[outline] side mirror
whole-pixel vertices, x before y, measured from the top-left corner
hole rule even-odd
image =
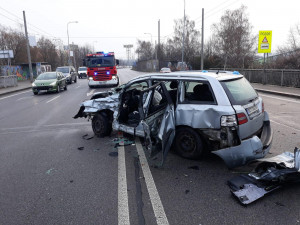
[[[119,61],[120,60],[116,59],[116,65],[119,65]]]

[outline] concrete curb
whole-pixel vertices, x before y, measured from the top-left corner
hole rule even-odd
[[[0,96],[6,95],[14,93],[21,91],[27,90],[33,88],[31,87],[24,87],[26,88],[22,88],[14,90],[8,91],[9,92],[0,93]]]
[[[296,98],[300,99],[300,95],[290,93],[282,92],[275,91],[263,89],[255,88],[255,90],[259,92],[273,94],[283,96],[294,98]]]

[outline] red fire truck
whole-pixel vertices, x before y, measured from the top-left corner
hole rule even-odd
[[[118,65],[118,60],[115,59],[115,57],[114,52],[105,53],[103,52],[96,52],[98,53],[91,54],[87,54],[84,60],[83,59],[83,64],[87,67],[88,83],[89,87],[94,87],[98,86],[109,85],[118,86],[119,82],[119,78],[117,74],[117,70],[116,65]]]

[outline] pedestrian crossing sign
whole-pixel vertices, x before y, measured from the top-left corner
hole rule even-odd
[[[272,31],[259,31],[258,49],[258,53],[271,53],[272,34]]]

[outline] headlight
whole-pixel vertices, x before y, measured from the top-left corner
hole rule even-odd
[[[112,76],[112,79],[116,79],[118,77],[116,76]]]
[[[56,81],[55,81],[50,84],[52,86],[56,85]]]
[[[36,85],[33,81],[32,86],[33,87],[37,86]]]
[[[93,77],[89,77],[89,80],[93,80]]]

